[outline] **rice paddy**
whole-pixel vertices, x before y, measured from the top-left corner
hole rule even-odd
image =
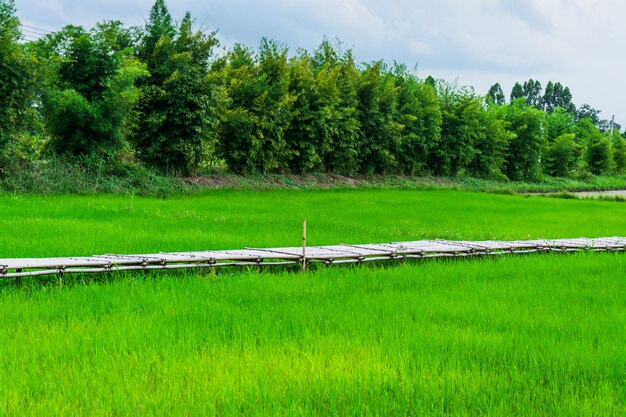
[[[0,295],[0,415],[427,415],[492,416],[587,415],[616,416],[625,414],[626,368],[626,256],[621,253],[582,253],[573,255],[534,255],[493,259],[444,260],[366,267],[317,268],[311,272],[239,270],[226,273],[191,272],[118,275],[99,280],[79,276],[61,289],[52,282],[32,280],[20,288],[5,283]],[[311,245],[437,238],[464,239],[515,239],[626,235],[626,220],[620,203],[441,191],[363,191],[221,191],[199,196],[162,200],[120,196],[8,196],[0,198],[0,257],[89,255],[93,253],[217,249],[298,244],[302,218],[308,218]]]

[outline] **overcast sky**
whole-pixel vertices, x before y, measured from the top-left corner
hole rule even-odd
[[[237,41],[255,47],[263,36],[274,38],[294,50],[298,48],[314,49],[324,37],[341,39],[348,47],[352,47],[358,61],[395,60],[416,68],[418,76],[424,78],[428,75],[473,86],[479,94],[484,94],[493,83],[500,82],[507,96],[513,83],[531,78],[539,80],[544,87],[548,80],[559,81],[571,88],[576,105],[587,103],[603,111],[601,117],[609,119],[614,113],[617,121],[626,126],[626,90],[622,74],[626,72],[626,56],[623,43],[626,39],[626,2],[618,0],[307,0],[196,0],[178,1],[170,0],[168,4],[174,16],[180,18],[188,9],[196,20],[196,25],[218,30],[223,45],[228,46]],[[143,24],[154,0],[16,0],[18,15],[24,25],[47,30],[57,30],[67,24],[76,24],[90,27],[99,21],[117,19],[130,25]],[[33,31],[25,35],[37,36]]]

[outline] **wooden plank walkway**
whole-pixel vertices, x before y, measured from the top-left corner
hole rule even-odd
[[[46,275],[60,275],[74,273],[94,273],[131,270],[149,270],[191,268],[212,268],[232,266],[295,265],[304,265],[314,263],[337,264],[418,258],[430,258],[496,255],[516,253],[547,252],[568,252],[584,250],[597,251],[626,251],[626,237],[607,237],[605,238],[584,238],[551,240],[545,239],[510,241],[464,241],[428,240],[374,244],[347,244],[306,247],[306,256],[303,256],[303,247],[263,248],[247,248],[239,250],[228,250],[143,254],[130,255],[110,254],[81,257],[35,258],[16,258],[0,259],[0,278],[15,278]]]

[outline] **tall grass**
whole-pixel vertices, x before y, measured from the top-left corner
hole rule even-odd
[[[394,175],[378,175],[351,177],[319,173],[300,175],[271,174],[242,176],[229,173],[222,168],[189,178],[181,178],[165,176],[142,166],[124,163],[106,163],[99,156],[81,158],[79,162],[56,157],[38,161],[7,161],[0,171],[0,192],[22,194],[27,193],[44,195],[57,194],[69,194],[78,195],[106,193],[163,197],[178,194],[194,194],[210,190],[225,189],[256,190],[301,189],[315,190],[324,189],[409,189],[413,190],[436,189],[448,189],[502,193],[525,192],[560,192],[626,189],[626,175],[594,176],[583,178],[559,178],[547,177],[535,182],[504,181],[466,177],[414,177]]]

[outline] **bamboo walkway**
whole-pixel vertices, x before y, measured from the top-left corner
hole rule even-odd
[[[233,266],[301,265],[304,269],[308,263],[338,264],[411,259],[518,254],[537,252],[571,252],[584,250],[593,251],[626,251],[626,237],[584,238],[549,240],[543,239],[511,241],[463,241],[427,240],[378,244],[344,244],[328,246],[269,248],[247,248],[239,250],[226,250],[125,255],[108,254],[85,257],[29,258],[0,259],[0,278],[18,278],[31,276],[58,275],[77,273],[97,273],[117,271],[144,270],[164,270],[186,268],[213,268]]]

